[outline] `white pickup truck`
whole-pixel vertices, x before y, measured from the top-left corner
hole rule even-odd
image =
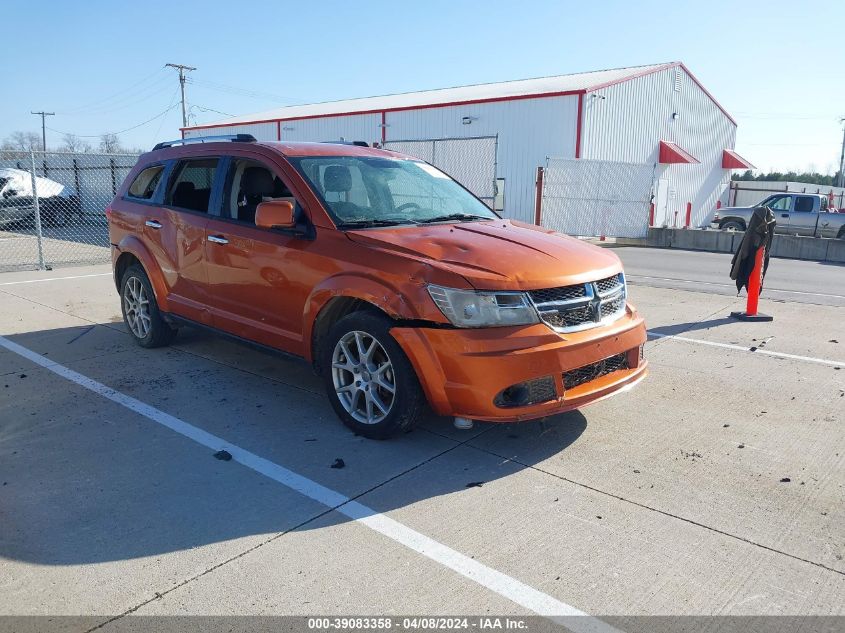
[[[726,230],[730,229],[744,231],[755,207],[768,207],[773,211],[776,222],[775,232],[781,234],[839,238],[845,238],[845,214],[829,208],[827,196],[822,194],[778,193],[770,196],[753,207],[725,207],[717,210],[710,227]]]

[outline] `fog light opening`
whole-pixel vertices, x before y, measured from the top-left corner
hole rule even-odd
[[[557,395],[553,377],[547,376],[536,379],[511,385],[498,393],[494,400],[495,407],[503,408],[522,407],[540,403],[555,399]]]

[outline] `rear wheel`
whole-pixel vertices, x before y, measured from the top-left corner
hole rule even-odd
[[[728,220],[720,224],[720,229],[725,230],[745,231],[745,226],[742,222],[734,220]]]
[[[322,370],[330,402],[343,423],[357,433],[372,439],[385,439],[401,432],[410,431],[416,424],[423,410],[425,399],[411,363],[389,332],[393,324],[386,316],[371,312],[355,312],[339,320],[330,330],[325,344],[320,346],[323,351]]]
[[[150,348],[168,345],[176,335],[176,331],[163,319],[157,305],[151,284],[144,270],[140,266],[132,264],[124,273],[121,282],[121,305],[123,317],[129,331],[135,341],[143,347]]]

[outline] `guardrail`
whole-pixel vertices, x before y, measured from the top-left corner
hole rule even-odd
[[[694,230],[663,228],[650,228],[647,237],[634,239],[616,238],[616,245],[645,246],[659,248],[671,248],[714,252],[733,253],[743,238],[744,232],[715,230]],[[845,239],[820,238],[782,235],[774,235],[770,257],[841,263],[845,263]]]

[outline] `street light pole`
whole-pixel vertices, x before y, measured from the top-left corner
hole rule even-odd
[[[42,119],[42,151],[46,153],[46,126],[45,122],[46,116],[53,116],[56,114],[53,112],[49,112],[41,111],[37,112],[31,111],[31,114],[40,115]]]
[[[181,103],[183,127],[187,127],[188,123],[187,118],[187,114],[185,92],[185,84],[186,82],[185,71],[191,71],[196,70],[196,68],[180,64],[168,63],[164,66],[178,69],[181,94]]]

